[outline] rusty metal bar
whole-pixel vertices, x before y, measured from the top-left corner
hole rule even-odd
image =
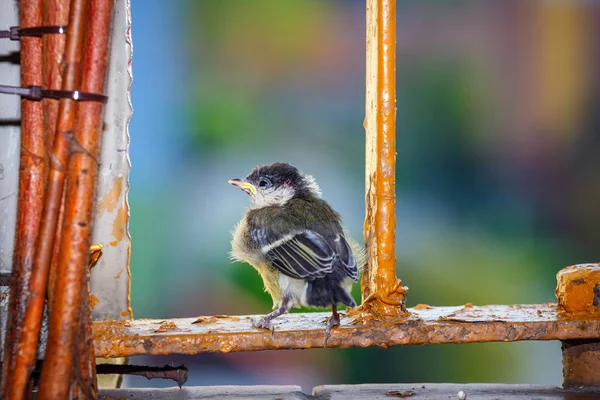
[[[396,98],[395,66],[396,60],[396,0],[368,0],[366,13],[367,21],[367,31],[366,52],[367,56],[366,87],[366,116],[365,120],[366,138],[366,215],[364,233],[367,246],[367,265],[364,271],[362,284],[363,298],[362,309],[376,315],[399,315],[406,314],[402,296],[406,290],[396,276],[395,231],[395,173],[396,157],[395,144]]]
[[[42,316],[44,308],[50,261],[54,246],[54,236],[63,188],[64,174],[69,153],[69,135],[72,130],[75,116],[75,100],[61,100],[60,105],[57,126],[52,130],[58,133],[50,159],[50,168],[46,200],[41,222],[38,245],[31,277],[29,284],[30,297],[25,315],[23,333],[20,343],[20,350],[15,363],[12,378],[8,384],[11,398],[20,399],[25,398],[28,380],[35,365]],[[64,60],[66,68],[64,80],[60,79],[63,90],[79,90],[80,72],[80,61],[82,48],[86,6],[87,0],[73,0],[69,21],[68,36]],[[61,5],[53,2],[46,2],[46,14]],[[53,104],[45,104],[50,109]],[[53,52],[51,59],[57,56]],[[52,3],[54,7],[48,7]],[[55,43],[55,47],[60,45]]]
[[[101,135],[103,103],[82,101],[77,106],[74,134],[71,144],[71,155],[68,163],[65,211],[59,255],[56,287],[61,289],[55,291],[50,316],[50,327],[46,355],[41,377],[39,399],[50,399],[67,398],[72,380],[80,317],[80,308],[87,282],[87,269],[93,218],[93,203],[97,175],[99,152],[99,140]],[[113,0],[90,0],[88,4],[86,35],[84,40],[83,69],[80,90],[92,93],[103,93],[108,59],[108,46],[111,21]]]
[[[556,294],[558,301],[560,315],[566,318],[577,318],[582,320],[593,319],[600,320],[600,264],[584,264],[566,267],[557,274],[557,283]],[[591,388],[600,388],[600,330],[595,337],[589,340],[582,340],[583,338],[572,338],[578,340],[567,340],[562,342],[563,372],[563,387],[568,388],[580,387]]]
[[[560,317],[556,303],[531,305],[514,305],[435,307],[421,305],[411,309],[409,317],[388,318],[379,320],[367,320],[341,315],[341,325],[332,331],[326,346],[344,348],[378,346],[384,348],[397,345],[417,344],[467,343],[496,341],[549,340],[584,339],[597,337],[600,330],[600,320],[572,319]],[[256,316],[219,316],[166,320],[100,321],[93,323],[95,354],[99,357],[118,357],[140,355],[195,354],[203,352],[235,352],[280,349],[302,349],[324,347],[327,313],[296,313],[278,317],[274,332],[253,328],[249,319]]]
[[[43,125],[43,109],[41,103],[23,99],[21,103],[21,155],[20,164],[17,218],[9,304],[9,309],[3,365],[5,371],[12,371],[18,352],[18,344],[21,338],[23,322],[28,296],[29,277],[31,272],[34,258],[36,240],[43,207],[46,168],[45,157],[46,152]],[[21,43],[21,86],[42,85],[42,39],[35,37],[23,37]],[[25,27],[40,26],[42,21],[42,0],[21,0],[19,10],[20,26]],[[7,373],[2,375],[2,398],[6,398],[8,385]]]

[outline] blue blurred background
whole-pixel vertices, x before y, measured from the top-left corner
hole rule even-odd
[[[398,274],[409,288],[408,305],[423,303],[438,305],[534,303],[554,300],[555,273],[566,265],[598,261],[600,180],[600,121],[598,110],[600,95],[600,1],[398,1],[397,234]],[[136,318],[190,317],[213,314],[266,314],[272,306],[257,274],[248,265],[232,264],[228,258],[230,232],[249,202],[245,195],[226,184],[229,178],[245,176],[254,166],[284,159],[316,177],[327,200],[340,211],[354,236],[361,239],[364,214],[364,151],[365,1],[343,0],[258,0],[196,1],[132,0],[133,38],[134,49],[131,136],[132,305]],[[515,382],[561,384],[560,343],[536,343],[409,346],[386,349],[338,349],[134,358],[133,362],[146,364],[185,363],[190,369],[189,385],[234,384],[301,384],[306,391],[315,385],[332,383],[419,382]],[[127,386],[169,386],[173,383],[127,377]]]

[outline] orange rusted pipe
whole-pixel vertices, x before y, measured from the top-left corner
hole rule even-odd
[[[67,67],[64,57],[66,41],[66,35],[46,35],[43,37],[44,59],[43,68],[44,82],[46,87],[60,89],[63,87],[63,76]],[[42,17],[44,25],[67,25],[68,23],[71,0],[48,0],[43,2],[43,15]],[[47,141],[47,148],[50,152],[53,147],[56,133],[59,108],[59,101],[54,99],[43,99],[44,111],[44,128]],[[58,246],[60,242],[60,233],[62,212],[64,203],[61,203],[57,225],[57,230],[53,238],[54,244],[53,257],[58,256]],[[54,258],[51,264],[50,272],[49,285],[55,281],[56,259]],[[49,300],[52,291],[48,290],[48,296]]]
[[[42,70],[44,87],[48,89],[60,90],[62,87],[64,64],[64,58],[66,39],[65,35],[55,34],[42,36],[43,50],[43,61]],[[43,0],[42,19],[43,26],[48,26],[67,25],[69,18],[69,10],[70,0]],[[46,98],[42,100],[44,120],[44,130],[47,141],[47,150],[52,149],[58,116],[59,108],[59,100]]]
[[[397,315],[405,313],[403,294],[406,290],[396,276],[395,231],[395,179],[396,157],[395,145],[396,99],[395,65],[396,61],[396,0],[367,0],[367,55],[366,114],[365,125],[367,138],[366,151],[366,197],[367,205],[365,225],[365,239],[367,246],[367,264],[363,277],[363,309],[367,309],[377,315]]]
[[[69,135],[73,128],[76,103],[72,100],[61,100],[60,105],[57,126],[58,137],[54,141],[54,148],[50,156],[50,170],[47,191],[46,202],[42,218],[38,243],[31,279],[29,283],[30,298],[25,315],[23,330],[20,345],[20,350],[15,363],[11,380],[8,384],[12,399],[25,399],[27,385],[30,375],[35,366],[35,361],[47,286],[51,258],[54,246],[54,237],[62,194],[65,168],[69,154]],[[87,0],[73,0],[70,15],[65,57],[66,69],[62,89],[67,90],[78,90],[80,85],[80,65]]]
[[[58,264],[59,250],[62,234],[62,227],[64,218],[65,194],[64,187],[67,183],[63,183],[63,192],[61,198],[55,234],[53,239],[54,243],[53,250],[51,258],[47,291],[48,306],[51,308],[53,301],[53,297],[57,274]]]
[[[3,360],[3,371],[12,371],[18,351],[18,344],[21,337],[24,314],[28,296],[28,286],[34,258],[36,240],[43,207],[46,168],[45,157],[45,144],[43,128],[43,110],[40,102],[23,99],[21,103],[21,153],[19,179],[18,208],[11,282],[9,292],[9,307],[6,338]],[[42,85],[42,39],[33,37],[24,37],[21,41],[21,86]],[[25,27],[40,26],[42,21],[42,0],[21,0],[19,6],[20,26]],[[5,373],[2,377],[2,398],[7,398],[8,378],[11,374]]]
[[[90,301],[91,292],[89,286],[89,274],[88,277],[88,282],[81,308],[81,318],[79,326],[79,337],[77,353],[77,364],[78,372],[76,372],[79,377],[78,382],[73,382],[72,390],[74,399],[80,399],[97,398],[98,390],[96,376],[96,367],[93,348],[92,331],[92,325]]]
[[[80,308],[86,286],[90,243],[93,219],[93,204],[97,175],[103,104],[95,102],[79,102],[67,171],[66,200],[62,235],[59,254],[56,288],[50,313],[50,326],[45,360],[42,370],[40,383],[39,400],[67,398],[73,377],[73,371],[81,315]],[[84,92],[103,93],[108,59],[108,48],[113,0],[89,0],[86,34],[84,41],[83,65],[81,88]]]

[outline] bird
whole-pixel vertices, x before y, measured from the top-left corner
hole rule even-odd
[[[230,256],[233,260],[248,263],[256,269],[262,278],[266,290],[272,297],[274,311],[260,319],[252,321],[254,327],[274,330],[273,320],[293,308],[302,306],[333,309],[326,327],[325,346],[331,329],[340,325],[340,318],[337,309],[339,303],[351,308],[356,307],[356,303],[351,294],[353,283],[357,281],[365,259],[365,250],[343,229],[341,216],[321,197],[321,191],[313,176],[301,172],[295,167],[283,161],[255,167],[245,179],[231,179],[227,182],[243,191],[250,197],[251,205],[233,231]]]

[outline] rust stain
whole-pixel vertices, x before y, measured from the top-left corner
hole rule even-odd
[[[168,321],[162,321],[160,322],[160,326],[156,329],[153,331],[157,333],[162,332],[166,332],[170,330],[174,330],[178,328],[177,326],[174,322],[170,321],[166,320]]]
[[[425,304],[419,304],[414,307],[413,308],[413,309],[418,310],[424,310],[431,309],[432,307],[432,306]]]
[[[96,296],[92,294],[91,297],[91,308],[94,309],[97,304],[99,301],[99,300]]]
[[[127,249],[127,259],[126,268],[128,276],[127,302],[128,310],[130,319],[133,319],[133,311],[131,305],[131,280],[132,274],[131,276],[130,261],[131,249],[130,244]]]
[[[116,280],[120,278],[123,272],[123,271],[122,269],[119,273],[112,277]]]
[[[115,180],[113,185],[109,192],[105,194],[101,201],[98,204],[98,208],[101,214],[105,211],[111,212],[115,209],[119,201],[121,194],[123,186],[123,177],[120,177]]]
[[[123,240],[124,236],[125,236],[128,218],[128,207],[126,202],[123,202],[122,206],[118,210],[116,217],[113,223],[113,228],[112,233],[116,240],[119,241]]]
[[[220,315],[213,315],[215,316],[205,317],[199,317],[190,324],[194,324],[214,323],[219,320],[226,319],[230,321],[239,321],[239,318],[234,316]]]
[[[109,242],[110,245],[114,247],[117,246],[118,242],[116,240],[114,241]]]

